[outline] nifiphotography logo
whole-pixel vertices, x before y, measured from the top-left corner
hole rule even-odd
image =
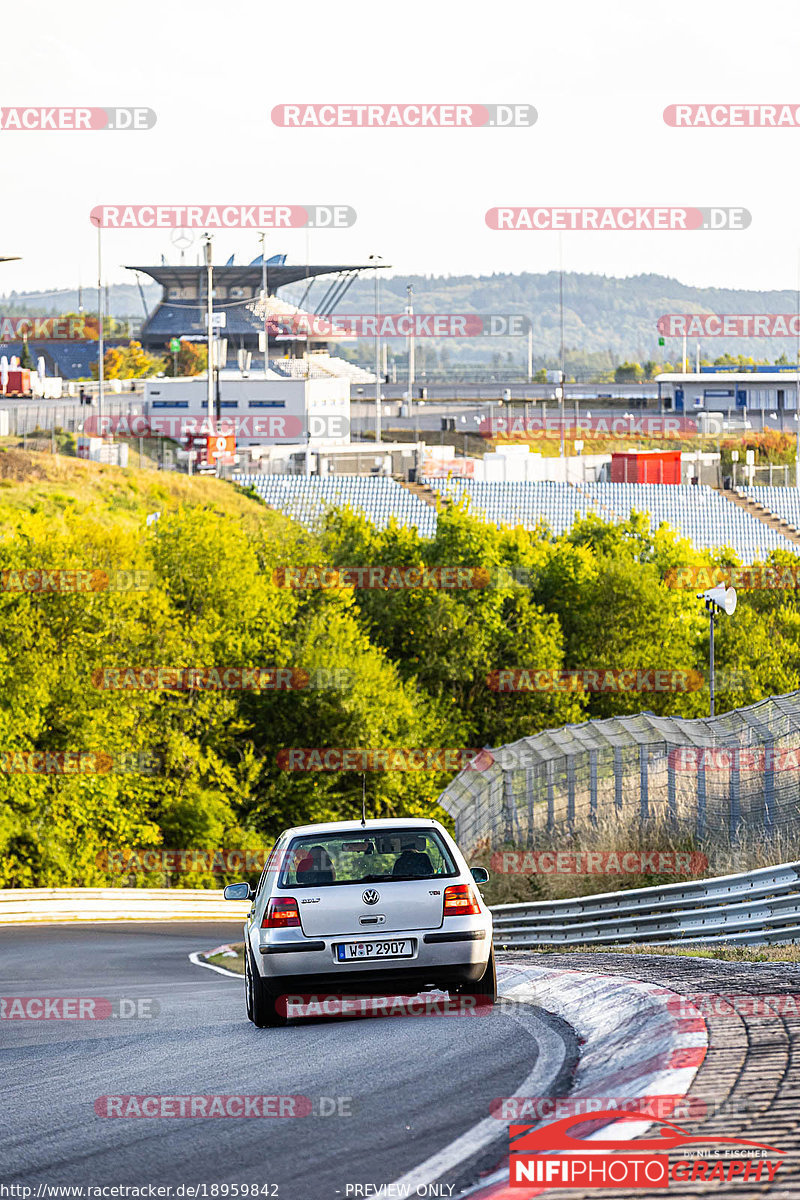
[[[589,1122],[585,1115],[574,1114],[538,1128],[512,1124],[509,1129],[510,1143],[509,1185],[513,1187],[528,1187],[531,1183],[544,1184],[549,1188],[667,1188],[673,1183],[700,1181],[707,1183],[770,1183],[774,1178],[786,1154],[773,1146],[737,1138],[709,1135],[691,1136],[675,1125],[661,1123],[656,1136],[631,1142],[615,1140],[585,1140],[569,1133],[572,1128],[587,1134],[597,1128],[596,1121],[642,1120],[641,1114],[608,1110],[593,1113]],[[707,1150],[703,1153],[684,1153],[685,1148],[712,1144],[724,1146],[725,1150]],[[734,1147],[747,1148],[747,1152],[734,1152]],[[678,1155],[672,1162],[670,1153]]]

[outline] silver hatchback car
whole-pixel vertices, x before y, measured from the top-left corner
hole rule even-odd
[[[246,1006],[249,1019],[260,1028],[286,1023],[286,994],[324,991],[334,995],[369,992],[415,994],[431,988],[480,997],[482,1003],[493,1004],[496,998],[496,977],[492,938],[492,917],[476,885],[489,881],[485,868],[470,869],[448,832],[433,819],[390,819],[316,824],[285,830],[274,846],[255,891],[246,882],[227,885],[223,894],[229,900],[253,900],[244,928]]]

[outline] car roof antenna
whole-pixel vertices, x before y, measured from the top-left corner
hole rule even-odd
[[[362,827],[366,828],[366,777],[364,773],[362,773],[362,818],[361,823]]]

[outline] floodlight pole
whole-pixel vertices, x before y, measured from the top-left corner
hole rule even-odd
[[[104,382],[104,311],[102,281],[102,245],[101,232],[102,226],[100,217],[98,217],[97,229],[98,299],[98,410],[100,436],[103,436]]]
[[[710,717],[713,718],[715,714],[715,664],[714,641],[715,622],[714,605],[713,601],[706,601],[706,606],[709,612],[710,624],[710,647],[709,651],[710,671],[709,681],[710,685]]]
[[[408,362],[409,416],[413,410],[411,406],[413,403],[413,389],[415,377],[415,339],[411,331],[408,338]],[[413,307],[413,286],[409,284],[407,287],[407,304],[406,313],[412,317],[414,312]],[[413,318],[409,328],[413,331]]]
[[[378,260],[380,256],[372,255],[368,256],[375,262],[374,291],[374,308],[376,323],[375,346],[375,402],[376,408],[375,431],[375,438],[376,446],[380,445],[382,441],[381,376],[380,360],[381,356],[381,341],[378,329],[379,302],[379,275]]]
[[[265,242],[266,234],[262,232],[260,236],[262,252],[262,292],[264,307],[264,368],[265,376],[268,375],[268,323],[267,302],[268,298],[267,283],[267,266],[265,248]]]
[[[207,269],[207,345],[208,349],[207,360],[207,414],[209,425],[209,439],[213,428],[214,402],[213,352],[213,295],[212,239],[210,234],[205,234],[205,257]]]

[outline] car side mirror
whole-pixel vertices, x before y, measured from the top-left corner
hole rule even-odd
[[[223,894],[225,900],[234,901],[252,900],[256,894],[247,882],[239,882],[226,885],[224,889]]]
[[[488,871],[482,867],[473,867],[471,870],[472,877],[477,884],[484,884],[488,882],[490,877]]]

